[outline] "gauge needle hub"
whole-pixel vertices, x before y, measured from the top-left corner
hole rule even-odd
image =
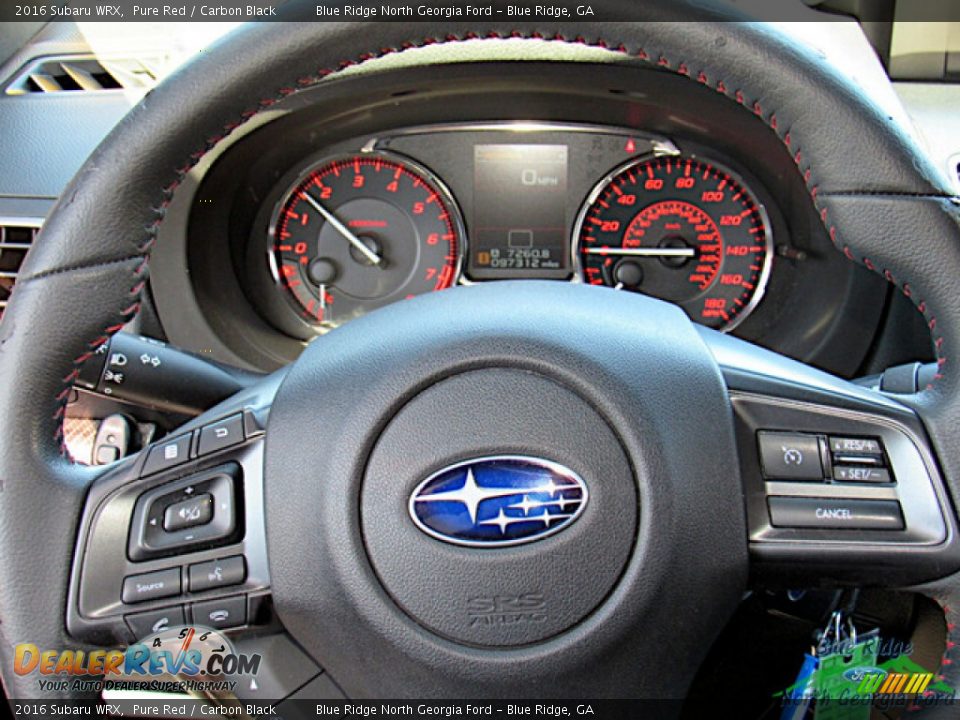
[[[382,258],[364,243],[345,225],[332,213],[307,192],[303,192],[302,196],[324,219],[328,223],[373,265],[378,266],[382,264]]]

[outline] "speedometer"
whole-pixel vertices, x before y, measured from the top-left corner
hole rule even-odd
[[[275,281],[301,318],[321,331],[395,301],[449,287],[457,281],[464,235],[462,222],[451,195],[427,169],[401,156],[372,153],[331,158],[309,167],[292,185],[275,208],[269,230],[268,260]]]
[[[593,190],[579,216],[575,231],[575,252],[582,281],[642,293],[678,304],[698,323],[729,331],[746,317],[762,298],[771,263],[772,239],[766,212],[754,195],[734,173],[717,163],[681,155],[634,159],[611,173]]]

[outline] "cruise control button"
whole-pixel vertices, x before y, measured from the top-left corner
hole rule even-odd
[[[191,592],[197,592],[213,588],[235,585],[243,582],[245,578],[245,562],[243,556],[233,556],[225,559],[191,565],[189,569],[189,588]]]
[[[165,509],[163,525],[165,531],[170,532],[208,524],[212,518],[213,510],[213,498],[208,492],[170,505]]]
[[[151,448],[142,470],[142,475],[147,475],[180,465],[189,459],[190,435],[188,434],[158,444]]]
[[[200,455],[211,453],[230,446],[240,443],[244,438],[242,414],[237,414],[219,422],[203,427],[200,432],[199,451]]]
[[[122,597],[123,602],[128,604],[177,595],[181,593],[181,572],[179,567],[126,577],[123,582]]]
[[[204,625],[218,629],[232,628],[246,624],[246,596],[236,596],[228,598],[192,604],[192,617],[195,624]]]
[[[757,435],[763,474],[766,479],[812,480],[824,480],[824,475],[820,458],[819,443],[817,435],[761,431]]]
[[[873,455],[882,455],[882,449],[878,440],[867,438],[831,437],[830,442],[831,450],[836,453],[847,453]]]
[[[889,483],[891,480],[889,472],[886,468],[867,467],[857,466],[846,466],[834,465],[834,480],[842,482],[873,483]]]
[[[857,500],[791,497],[769,497],[768,502],[772,524],[776,527],[797,528],[877,530],[902,530],[904,525],[899,503],[895,501],[877,500]]]
[[[133,614],[125,616],[125,620],[135,638],[142,639],[148,636],[170,628],[185,624],[185,614],[182,606],[173,607]]]

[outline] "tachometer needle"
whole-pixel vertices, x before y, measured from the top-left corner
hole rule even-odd
[[[688,247],[676,248],[628,248],[606,247],[586,247],[583,251],[588,254],[628,256],[639,257],[694,257],[697,249]]]
[[[329,224],[374,265],[380,265],[383,259],[375,252],[368,247],[352,232],[329,211],[307,192],[303,192],[302,196]]]

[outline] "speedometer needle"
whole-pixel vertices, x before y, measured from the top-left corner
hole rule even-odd
[[[584,248],[584,252],[588,254],[629,256],[642,257],[694,257],[696,254],[696,249],[688,247],[678,248],[627,248],[605,247],[590,247]]]
[[[331,226],[374,265],[380,265],[382,262],[382,258],[367,246],[353,233],[329,211],[307,192],[303,192],[302,196]]]

